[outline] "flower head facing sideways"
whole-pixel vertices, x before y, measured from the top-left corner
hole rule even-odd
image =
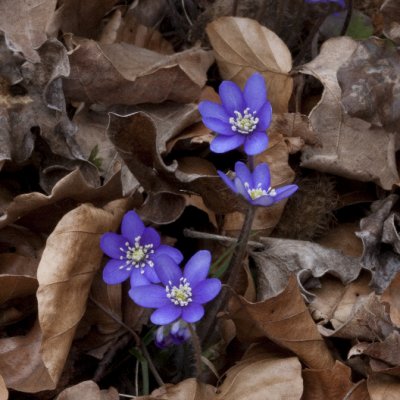
[[[121,226],[121,234],[118,234],[110,232],[103,234],[100,240],[100,246],[104,253],[111,258],[106,265],[103,271],[103,280],[109,284],[117,284],[122,282],[130,277],[131,281],[131,286],[145,285],[152,282],[155,283],[161,282],[154,270],[156,262],[155,257],[161,254],[165,254],[172,258],[175,262],[181,262],[183,257],[180,251],[170,246],[161,244],[160,236],[154,228],[146,227],[135,211],[128,211],[123,218]]]
[[[150,318],[153,323],[159,325],[166,325],[175,321],[180,318],[187,323],[194,323],[200,320],[204,314],[204,309],[203,304],[209,302],[217,296],[221,289],[221,283],[219,279],[213,278],[207,279],[208,274],[211,262],[211,255],[209,251],[201,250],[194,254],[189,260],[184,268],[183,273],[178,264],[170,257],[164,254],[157,256],[155,270],[161,281],[162,285],[155,285],[153,284],[131,288],[129,294],[135,303],[143,307],[150,308],[156,308]]]
[[[155,334],[155,342],[156,346],[162,349],[174,345],[179,345],[183,343],[189,339],[191,335],[187,323],[182,320],[179,320],[169,325],[163,325],[158,328]]]
[[[249,155],[259,154],[267,148],[268,144],[268,138],[266,131],[271,122],[272,112],[271,104],[267,99],[267,93],[264,79],[260,73],[255,73],[247,80],[243,92],[233,81],[223,81],[219,88],[219,93],[222,103],[220,104],[209,101],[202,101],[199,105],[199,110],[201,114],[203,122],[208,128],[213,130],[217,135],[211,143],[210,147],[213,152],[222,153],[229,151],[244,145],[244,151]]]
[[[298,186],[293,184],[284,186],[277,188],[270,187],[271,181],[269,166],[265,163],[262,163],[256,166],[253,172],[242,162],[237,162],[235,165],[235,176],[232,181],[227,175],[220,171],[217,171],[219,175],[230,189],[234,192],[241,195],[251,204],[255,206],[269,206],[292,195],[298,188]]]

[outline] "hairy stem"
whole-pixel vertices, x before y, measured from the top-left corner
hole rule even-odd
[[[193,325],[189,323],[188,322],[188,326],[191,336],[191,340],[192,346],[194,353],[196,362],[195,367],[195,376],[197,379],[200,374],[201,374],[202,362],[201,358],[202,354],[201,349],[201,343],[198,335]]]
[[[347,0],[347,12],[345,20],[341,31],[340,36],[344,36],[346,33],[348,29],[349,25],[351,21],[353,9],[353,0]]]

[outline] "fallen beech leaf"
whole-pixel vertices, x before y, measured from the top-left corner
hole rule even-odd
[[[28,60],[34,63],[40,62],[40,57],[35,50],[41,46],[47,39],[46,32],[46,26],[50,21],[53,16],[57,0],[38,0],[34,1],[22,0],[5,0],[0,2],[0,30],[4,32],[12,50],[21,51]]]
[[[383,31],[386,36],[397,44],[400,44],[400,15],[398,5],[395,0],[385,0],[382,5],[380,11],[382,13],[383,17],[384,28]]]
[[[292,61],[290,52],[285,43],[273,32],[252,19],[235,17],[221,17],[207,25],[206,31],[214,51],[220,73],[223,79],[232,80],[242,87],[251,74],[257,71],[263,74],[268,88],[268,98],[271,103],[274,113],[288,112],[288,103],[292,93],[293,81],[289,74],[292,67]]]
[[[107,390],[100,390],[98,386],[95,382],[91,381],[85,381],[78,384],[68,388],[64,390],[57,396],[55,400],[82,400],[80,399],[89,400],[119,400],[119,394],[117,390],[112,387]]]
[[[332,400],[343,399],[353,385],[351,379],[351,369],[347,366],[338,361],[336,361],[332,369],[305,369],[302,374],[304,381],[304,393],[302,399],[305,400],[321,400],[319,399]]]
[[[135,9],[129,10],[123,17],[120,10],[117,9],[104,28],[101,36],[99,42],[103,44],[108,44],[124,42],[127,43],[154,51],[161,54],[173,54],[174,50],[172,44],[165,40],[161,34],[156,30],[148,26],[142,25],[136,17],[135,14]]]
[[[305,304],[295,278],[291,275],[287,286],[284,291],[272,298],[256,303],[247,302],[243,297],[233,297],[230,315],[236,326],[239,340],[249,342],[259,341],[266,337],[284,348],[288,349],[298,356],[301,361],[311,368],[319,369],[332,368],[334,361],[324,341],[320,335],[311,317]]]
[[[301,375],[301,365],[297,357],[285,357],[280,355],[272,354],[262,346],[258,345],[250,349],[241,361],[227,371],[225,380],[218,389],[218,393],[215,399],[232,400],[245,400],[249,399],[256,400],[274,399],[299,400],[302,398],[303,388],[303,381]]]
[[[383,293],[381,297],[381,301],[388,303],[390,307],[390,316],[391,320],[396,327],[400,329],[400,272],[398,272],[390,284]]]
[[[345,284],[352,282],[359,276],[361,266],[358,259],[344,255],[336,250],[325,248],[315,243],[309,242],[275,238],[263,238],[259,240],[266,246],[265,251],[259,252],[252,252],[251,256],[257,267],[258,287],[259,285],[258,298],[261,300],[277,295],[286,287],[288,279],[292,274],[296,274],[301,290],[306,291],[302,284],[311,277],[319,278],[328,273],[338,278]]]
[[[137,397],[137,400],[207,400],[215,400],[215,389],[213,386],[200,382],[193,378],[189,378],[175,385],[167,384],[153,391],[150,396],[145,396]]]
[[[0,217],[0,229],[14,222],[18,219],[20,225],[30,226],[37,231],[50,232],[59,220],[61,216],[81,202],[91,201],[100,206],[105,204],[113,199],[121,197],[121,184],[119,175],[117,174],[106,184],[99,188],[94,188],[88,185],[80,171],[76,169],[58,182],[54,187],[51,194],[47,196],[42,193],[36,192],[29,193],[16,196],[3,212],[5,213]],[[48,217],[46,219],[42,218],[44,214]]]
[[[2,377],[0,375],[0,399],[4,400],[8,400],[8,391],[6,387],[5,383]]]
[[[381,128],[372,126],[372,124],[359,118],[353,118],[344,113],[341,99],[342,91],[339,85],[337,75],[339,68],[348,62],[361,44],[347,37],[331,38],[323,44],[320,54],[313,60],[301,67],[301,72],[311,75],[319,79],[324,86],[324,90],[321,100],[311,112],[309,116],[312,128],[318,135],[321,146],[310,147],[306,145],[302,157],[302,166],[360,181],[373,181],[385,189],[390,190],[399,179],[395,159],[395,134],[388,132]]]
[[[397,400],[400,390],[400,381],[397,379],[383,374],[379,374],[368,378],[367,383],[368,391],[370,395],[371,400]]]
[[[43,335],[41,349],[43,361],[55,386],[59,378],[70,349],[75,330],[85,311],[87,299],[94,275],[99,267],[103,254],[99,244],[99,239],[102,233],[112,230],[116,230],[120,223],[122,217],[128,206],[127,200],[120,200],[111,203],[103,209],[99,209],[87,204],[82,205],[65,215],[60,221],[48,239],[38,269],[38,276],[39,288],[37,293],[39,321]]]
[[[212,54],[197,48],[190,49],[183,52],[170,55],[164,55],[142,48],[125,43],[101,44],[91,40],[74,38],[77,46],[70,56],[71,72],[70,76],[64,80],[64,89],[66,96],[75,101],[82,101],[88,103],[98,103],[104,105],[122,104],[129,105],[144,103],[159,103],[169,100],[182,103],[188,103],[197,99],[206,81],[206,73],[213,60]],[[159,88],[157,90],[148,90],[151,86]],[[102,75],[102,79],[97,78]]]
[[[343,399],[344,400],[371,400],[369,393],[368,394],[367,381],[365,380],[361,380],[356,384],[352,387]]]

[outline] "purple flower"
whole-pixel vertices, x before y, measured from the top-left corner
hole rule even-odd
[[[346,4],[345,0],[305,0],[307,4],[308,3],[327,3],[332,2],[338,4],[340,7],[345,8],[346,8]]]
[[[293,184],[284,186],[277,188],[272,188],[270,185],[270,171],[268,166],[266,163],[262,163],[256,166],[252,174],[248,168],[243,162],[236,162],[235,167],[235,176],[232,181],[227,175],[220,171],[217,171],[219,175],[232,191],[241,195],[251,204],[257,206],[270,206],[275,203],[292,195],[298,188],[298,186]]]
[[[153,323],[159,325],[166,325],[175,321],[180,318],[187,323],[193,323],[198,321],[204,316],[204,309],[202,304],[209,302],[217,296],[221,288],[221,281],[215,278],[207,279],[211,261],[211,255],[209,251],[203,250],[194,254],[187,263],[184,269],[183,274],[179,266],[172,258],[167,255],[163,254],[157,257],[157,261],[155,265],[155,270],[163,285],[148,285],[131,288],[129,294],[135,303],[143,307],[150,308],[158,308],[152,314],[150,318]]]
[[[155,342],[156,346],[162,349],[174,345],[179,345],[183,343],[189,339],[191,335],[187,323],[182,320],[179,320],[170,325],[163,325],[158,328],[155,335]]]
[[[104,253],[111,258],[106,265],[103,271],[103,280],[108,284],[118,284],[131,277],[131,286],[146,285],[152,282],[155,283],[161,282],[154,270],[155,263],[155,257],[161,254],[166,254],[178,263],[182,261],[183,257],[180,251],[170,246],[161,244],[160,236],[153,227],[145,227],[143,223],[135,211],[128,211],[123,218],[121,228],[121,235],[110,232],[103,234],[100,240],[100,246]]]
[[[267,99],[266,87],[264,79],[260,73],[255,73],[247,80],[243,92],[233,81],[223,81],[219,88],[219,94],[223,104],[216,103],[209,101],[202,101],[199,105],[199,110],[204,124],[218,134],[211,143],[210,147],[213,152],[222,153],[229,151],[243,145],[247,155],[254,155],[262,152],[268,147],[268,138],[266,131],[271,122],[272,112],[271,104]]]

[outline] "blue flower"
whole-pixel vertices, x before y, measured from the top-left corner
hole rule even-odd
[[[184,269],[183,274],[178,264],[170,256],[163,254],[156,258],[155,270],[161,281],[163,286],[153,284],[131,288],[129,295],[135,303],[143,307],[150,308],[156,308],[150,318],[153,323],[159,325],[166,325],[175,321],[180,318],[187,323],[193,323],[198,321],[204,316],[204,309],[203,304],[209,302],[217,296],[221,289],[221,281],[215,278],[207,279],[208,274],[211,262],[211,255],[209,251],[203,250],[194,254],[187,263]]]
[[[155,342],[156,346],[162,349],[169,347],[173,345],[179,345],[183,343],[188,340],[191,336],[187,323],[182,320],[179,320],[170,325],[163,325],[158,328],[155,335]]]
[[[346,1],[344,0],[304,0],[308,3],[326,3],[333,2],[339,5],[340,7],[345,8],[346,8]]]
[[[210,147],[213,152],[220,153],[226,152],[244,145],[244,151],[249,155],[254,155],[263,152],[268,146],[268,138],[266,131],[271,122],[272,112],[271,104],[267,99],[267,93],[264,79],[260,73],[254,73],[246,82],[243,92],[240,89],[234,82],[228,81],[223,81],[219,88],[219,93],[222,103],[220,104],[209,101],[202,101],[199,105],[199,110],[202,116],[203,123],[217,134],[211,143]]]
[[[268,166],[266,163],[262,163],[256,166],[253,173],[251,173],[248,167],[242,162],[237,162],[235,165],[235,176],[232,181],[227,175],[220,171],[217,171],[219,175],[232,191],[241,195],[251,204],[255,206],[270,206],[277,202],[286,198],[293,194],[298,188],[296,184],[287,185],[277,188],[272,188],[270,185],[270,171]]]
[[[156,262],[155,257],[161,254],[165,254],[172,258],[175,262],[180,263],[183,257],[180,251],[170,246],[161,244],[160,236],[154,228],[146,227],[135,211],[128,211],[123,218],[121,228],[121,235],[110,232],[103,234],[100,240],[100,246],[104,253],[111,258],[106,265],[103,271],[103,280],[108,284],[118,284],[131,277],[131,286],[146,285],[152,282],[155,283],[161,282],[154,270]]]

